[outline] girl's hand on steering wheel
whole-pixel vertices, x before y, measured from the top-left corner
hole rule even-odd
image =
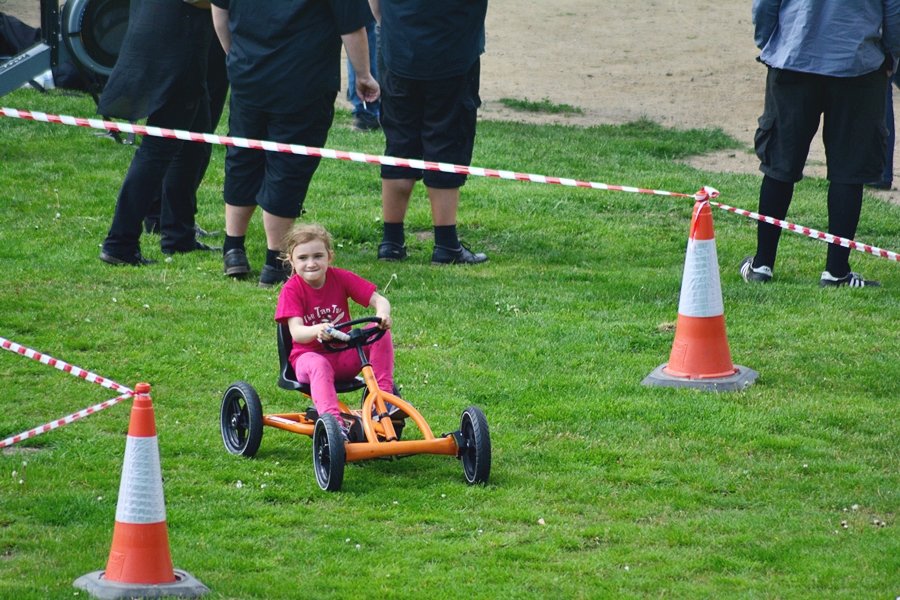
[[[318,330],[316,334],[316,339],[320,342],[325,342],[330,341],[334,338],[327,331],[333,326],[329,321],[324,323],[318,324],[316,326]]]
[[[379,323],[378,328],[384,330],[389,330],[392,325],[392,319],[390,315],[387,315],[375,315],[381,319],[380,325]]]

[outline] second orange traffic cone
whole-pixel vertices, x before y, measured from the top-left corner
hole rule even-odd
[[[100,598],[156,597],[161,595],[183,597],[196,597],[208,592],[208,588],[185,572],[174,569],[170,553],[156,428],[149,384],[141,383],[136,386],[132,408],[118,499],[112,543],[106,570],[88,574],[76,580],[74,585]]]
[[[663,364],[644,379],[643,384],[673,387],[691,387],[710,390],[739,390],[751,385],[759,375],[755,371],[732,363],[726,332],[717,256],[711,210],[708,197],[695,202],[687,248],[674,341],[668,363]]]

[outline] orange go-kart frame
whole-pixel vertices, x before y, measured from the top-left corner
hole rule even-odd
[[[350,441],[345,442],[336,419],[331,415],[319,415],[312,408],[303,413],[262,414],[261,402],[253,387],[242,381],[232,384],[223,397],[220,419],[223,442],[230,453],[249,457],[254,456],[260,444],[263,425],[313,437],[313,459],[317,480],[321,488],[328,491],[341,489],[344,462],[427,454],[455,456],[462,461],[467,484],[486,483],[489,475],[491,456],[489,432],[484,412],[472,405],[463,412],[459,430],[436,437],[426,420],[414,406],[396,394],[380,389],[363,347],[377,341],[386,332],[376,327],[351,329],[355,325],[381,322],[377,317],[365,317],[337,325],[331,331],[335,341],[324,343],[326,351],[355,350],[360,358],[360,376],[350,381],[336,382],[336,392],[343,393],[365,388],[363,403],[359,409],[352,409],[339,400],[340,410],[346,422],[352,422]],[[279,377],[279,387],[298,391],[311,400],[309,385],[298,382],[288,358],[292,340],[286,323],[278,325],[278,344],[281,367]],[[407,419],[412,420],[424,439],[400,440]],[[397,408],[389,412],[389,404]]]

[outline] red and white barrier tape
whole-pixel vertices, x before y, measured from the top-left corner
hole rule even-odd
[[[9,351],[35,360],[91,382],[116,391],[123,392],[121,396],[84,409],[77,412],[0,441],[0,448],[12,445],[24,440],[68,424],[74,421],[105,409],[133,396],[134,391],[113,381],[65,362],[20,345],[0,336],[0,347]]]
[[[64,115],[58,115],[0,107],[0,114],[8,117],[119,132],[238,147],[365,163],[386,165],[485,177],[605,190],[678,197],[695,198],[695,194],[687,194],[658,190],[608,184],[565,178],[429,161],[393,157],[266,141],[137,125],[93,119],[80,118]]]
[[[65,362],[20,345],[0,336],[0,347],[7,350],[33,359],[47,365],[52,366],[60,370],[81,378],[89,382],[94,383],[115,391],[123,392],[127,395],[133,394],[133,390],[108,379]]]
[[[893,261],[900,262],[900,254],[870,245],[861,243],[814,229],[770,217],[724,204],[710,201],[711,205],[726,211],[738,214],[759,221],[763,222],[815,239],[856,250]]]
[[[707,187],[694,194],[688,194],[629,186],[615,185],[566,178],[413,159],[409,159],[258,140],[137,125],[93,119],[0,107],[0,116],[43,122],[54,123],[111,131],[239,147],[341,160],[453,173],[468,175],[602,190],[707,200],[718,196],[718,191]],[[711,201],[713,206],[757,220],[766,222],[813,239],[843,246],[876,256],[900,262],[898,253],[882,249],[748,211]]]
[[[92,406],[46,424],[7,438],[0,442],[0,448],[11,446],[17,443],[71,423],[79,419],[90,415],[115,405],[133,396],[135,392],[129,392],[120,396]]]

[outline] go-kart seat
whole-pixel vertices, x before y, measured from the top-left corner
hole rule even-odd
[[[287,324],[277,323],[277,337],[280,365],[278,385],[284,389],[301,392],[307,395],[311,395],[310,384],[298,382],[292,365],[288,362],[293,341]],[[335,389],[337,393],[351,392],[366,387],[365,381],[358,376],[351,380],[335,382]]]

